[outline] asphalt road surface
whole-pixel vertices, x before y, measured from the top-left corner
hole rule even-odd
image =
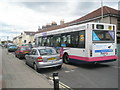
[[[53,68],[44,70],[41,74],[46,75],[48,77],[52,77],[52,73],[54,72],[58,72],[59,73],[60,81],[71,88],[117,88],[119,87],[118,78],[119,80],[118,76],[120,75],[118,72],[120,69],[120,43],[118,46],[117,44],[118,51],[118,55],[119,59],[117,61],[113,62],[97,64],[84,64],[78,65],[72,64],[66,65],[68,64],[63,64],[63,66],[61,70],[56,70]]]
[[[63,64],[63,67],[60,69],[55,68],[43,69],[41,73],[38,73],[44,77],[42,78],[48,77],[46,78],[52,77],[53,72],[58,72],[59,74],[60,82],[65,83],[63,84],[71,88],[118,88],[118,70],[120,67],[118,65],[118,61],[116,61],[114,62],[98,64],[83,64],[79,65],[71,64]],[[36,76],[36,73],[32,70],[34,69],[29,69],[32,67],[29,67],[28,66],[24,64],[24,67],[27,67],[25,70],[35,74]],[[14,63],[16,62],[10,62],[13,63],[17,66],[19,63],[20,62]],[[21,60],[19,61],[24,63],[25,59],[23,59]],[[7,54],[12,55],[14,56],[14,53],[9,53]],[[18,59],[14,57],[14,58],[12,59],[18,60],[20,59]],[[5,55],[3,55],[3,58],[5,58]],[[11,65],[11,68],[13,68],[16,66],[12,67]],[[22,67],[17,67],[18,69]],[[6,68],[4,69],[8,69],[10,68]],[[15,71],[13,72],[17,72],[19,71]],[[19,74],[20,72],[22,76],[22,74],[20,71]],[[36,79],[39,78],[38,76]],[[48,81],[50,82],[49,78]],[[23,77],[18,77],[21,78]],[[29,78],[25,79],[26,80]],[[8,67],[7,65],[6,67]],[[4,50],[3,51],[4,53]],[[12,76],[11,77],[12,79]]]
[[[60,81],[68,86],[72,88],[118,88],[118,69],[117,62],[113,62],[113,63],[102,64],[98,64],[94,65],[93,64],[89,65],[69,65],[63,64],[63,68],[60,70],[56,70],[53,68],[47,69],[42,72],[42,74],[48,76],[48,77],[52,77],[52,73],[54,72],[58,72],[59,73]]]

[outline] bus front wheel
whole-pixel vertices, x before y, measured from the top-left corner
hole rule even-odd
[[[63,62],[67,64],[69,64],[69,58],[68,54],[65,54],[63,57]]]

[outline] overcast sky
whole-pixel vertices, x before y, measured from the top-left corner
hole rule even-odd
[[[26,31],[36,31],[38,30],[38,26],[42,27],[42,25],[47,25],[45,24],[50,23],[53,21],[57,22],[58,26],[60,24],[60,20],[63,19],[64,19],[65,22],[68,22],[79,18],[101,7],[101,1],[103,1],[103,5],[111,7],[115,9],[118,9],[118,1],[120,1],[120,0],[0,0],[0,39],[3,40],[7,40],[7,36],[9,36],[9,40],[12,40],[13,37],[20,35],[21,32]]]

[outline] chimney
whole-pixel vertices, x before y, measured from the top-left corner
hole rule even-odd
[[[42,29],[45,29],[47,27],[44,25],[43,24]]]
[[[64,24],[64,20],[63,18],[60,22],[60,25]]]
[[[38,27],[38,31],[42,30],[41,29],[39,25]]]
[[[56,26],[57,24],[54,20],[51,24],[51,26]]]
[[[46,28],[48,28],[52,26],[50,25],[52,24],[48,23],[46,24]]]

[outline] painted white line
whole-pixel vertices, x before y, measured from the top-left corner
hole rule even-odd
[[[69,73],[71,71],[65,71],[65,73]]]
[[[66,89],[67,90],[68,89],[69,90],[73,90],[73,89],[61,82],[59,82],[59,86]],[[53,80],[53,78],[51,77],[48,78]]]

